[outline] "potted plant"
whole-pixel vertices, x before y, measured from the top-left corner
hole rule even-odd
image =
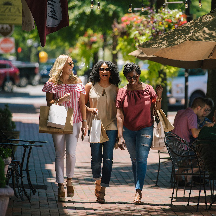
[[[2,108],[0,108],[0,120],[1,124],[0,125],[0,133],[1,131],[0,138],[0,142],[6,142],[8,141],[4,139],[16,139],[18,135],[19,138],[19,131],[15,131],[16,125],[14,121],[12,121],[12,114],[9,108],[8,104],[5,104],[5,106],[2,110]]]
[[[6,184],[6,179],[4,169],[5,171],[5,165],[3,160],[1,156],[0,159],[0,205],[1,215],[4,216],[6,215],[7,208],[9,203],[9,197],[10,197],[14,195],[14,192],[12,188],[11,188],[7,185]]]
[[[4,108],[0,108],[0,123],[1,121],[0,128],[0,143],[4,143],[11,142],[6,139],[19,139],[19,131],[16,131],[16,125],[14,121],[12,121],[12,114],[9,108],[8,103],[7,105],[6,103]],[[17,148],[13,148],[14,153],[16,149]],[[16,143],[15,141],[14,143]]]
[[[12,150],[11,146],[7,147],[3,146],[5,145],[0,145],[0,203],[1,215],[5,215],[6,213],[9,201],[9,197],[13,196],[14,194],[14,190],[7,185],[6,184],[6,175],[8,168],[9,163],[10,165],[11,159]],[[15,139],[19,138],[19,131],[15,131],[16,126],[14,121],[12,121],[12,114],[7,103],[3,109],[0,108],[0,123],[1,121],[0,128],[0,143],[4,143],[11,142],[6,139]]]
[[[8,167],[11,162],[12,149],[13,148],[9,147],[0,146],[0,158],[3,160],[4,164],[4,172],[5,176],[6,176],[8,168]]]

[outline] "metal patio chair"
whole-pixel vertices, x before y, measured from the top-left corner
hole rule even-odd
[[[188,144],[186,141],[175,134],[171,132],[167,132],[165,138],[165,142],[167,149],[172,161],[172,188],[173,188],[171,200],[171,205],[172,205],[174,197],[175,189],[176,191],[176,199],[177,197],[178,185],[179,181],[179,177],[185,176],[185,178],[191,177],[195,176],[199,176],[199,179],[204,178],[204,179],[209,177],[208,176],[205,170],[204,164],[202,158],[199,157],[194,146],[195,145]],[[202,185],[203,185],[204,189],[205,199],[206,210],[207,208],[207,204],[206,193],[205,182],[202,184],[200,184],[199,188],[199,192],[197,206],[197,212],[199,207],[200,196]],[[185,188],[189,188],[188,206],[189,205],[190,198],[193,185],[191,180],[191,184],[188,186],[185,182],[184,188],[184,195],[185,193]],[[196,172],[194,172],[194,169],[196,169]]]

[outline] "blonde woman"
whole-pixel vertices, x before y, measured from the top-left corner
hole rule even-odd
[[[66,148],[66,165],[67,187],[67,197],[73,197],[74,191],[72,184],[72,178],[74,174],[74,171],[76,159],[76,148],[77,142],[79,135],[81,123],[82,121],[82,130],[85,136],[86,134],[87,125],[86,120],[85,93],[85,88],[79,78],[73,74],[72,70],[74,65],[72,58],[66,55],[60,55],[56,60],[50,72],[50,78],[43,87],[42,91],[47,93],[46,94],[47,105],[50,106],[55,103],[59,105],[74,109],[73,118],[73,134],[54,134],[52,135],[55,148],[56,157],[55,160],[56,180],[58,184],[58,201],[65,201],[64,178],[64,166],[65,146]]]

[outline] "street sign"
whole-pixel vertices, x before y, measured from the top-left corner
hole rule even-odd
[[[8,37],[12,34],[14,29],[14,25],[4,24],[0,24],[0,35],[4,37]]]
[[[3,24],[9,24],[22,25],[22,5],[21,0],[0,0],[0,23]]]
[[[0,52],[1,54],[6,53],[14,53],[15,51],[15,39],[11,37],[10,38],[6,37],[7,38],[0,38]]]

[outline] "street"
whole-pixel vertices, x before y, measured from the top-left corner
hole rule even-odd
[[[53,216],[58,215],[62,216],[67,215],[179,215],[207,215],[213,215],[214,210],[206,212],[203,200],[203,192],[198,214],[196,212],[196,208],[198,189],[192,192],[193,199],[191,199],[190,206],[187,206],[188,189],[185,196],[183,190],[178,190],[178,198],[172,207],[170,207],[170,199],[172,192],[170,181],[171,162],[166,160],[161,162],[161,167],[158,186],[155,185],[158,167],[158,152],[155,150],[151,150],[148,159],[148,165],[144,188],[143,189],[143,204],[138,206],[133,204],[134,191],[133,177],[131,169],[131,161],[127,150],[121,151],[120,149],[114,150],[113,169],[110,184],[106,191],[105,204],[100,204],[95,201],[94,190],[94,179],[92,179],[91,166],[91,152],[88,137],[85,137],[83,143],[79,137],[77,146],[75,174],[73,178],[73,184],[75,187],[75,196],[72,198],[67,198],[65,202],[61,203],[57,202],[57,185],[55,181],[55,152],[51,134],[42,133],[38,133],[39,113],[39,109],[41,105],[46,105],[45,94],[41,91],[43,85],[29,86],[25,88],[15,88],[13,93],[10,94],[0,93],[0,108],[7,102],[13,114],[13,119],[16,123],[16,130],[20,131],[20,139],[48,141],[42,148],[33,148],[31,154],[29,166],[31,179],[32,183],[37,190],[36,194],[31,196],[31,203],[26,199],[22,201],[14,196],[10,200],[6,216],[31,215],[48,215]],[[16,158],[21,158],[23,150],[22,147],[18,147],[16,153]],[[172,122],[176,112],[169,112],[169,120]],[[169,153],[165,153],[161,155],[167,157]],[[27,185],[26,180],[23,185]],[[26,188],[27,192],[30,189]]]

